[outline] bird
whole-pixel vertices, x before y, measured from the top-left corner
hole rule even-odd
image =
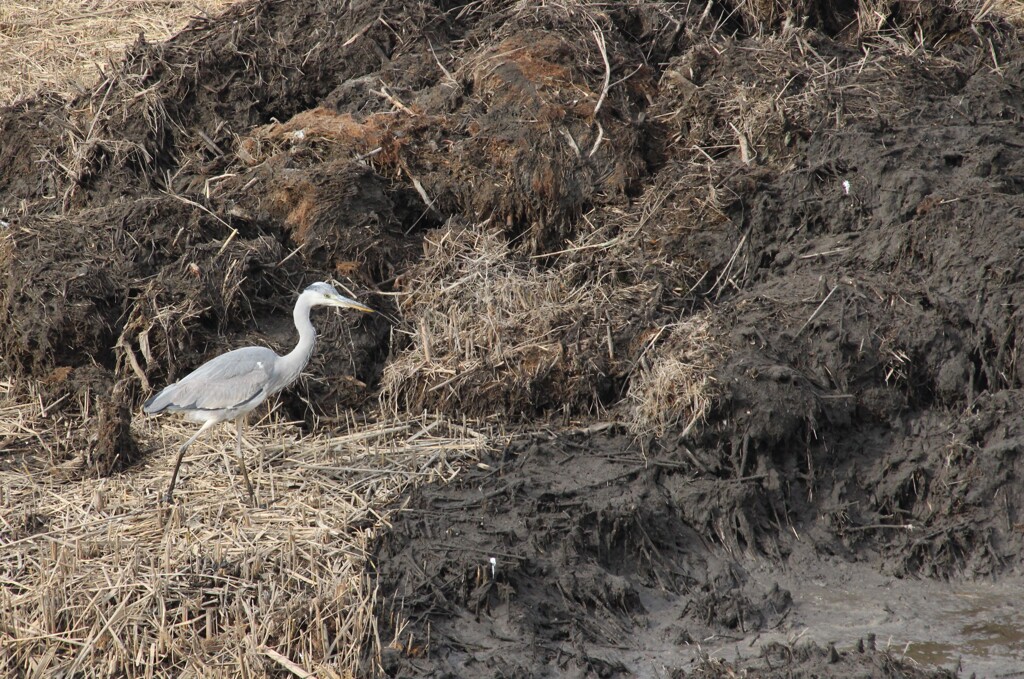
[[[173,492],[181,463],[189,446],[214,425],[234,419],[236,426],[236,455],[251,503],[255,506],[255,497],[241,449],[242,429],[246,415],[270,397],[295,381],[311,357],[315,344],[316,332],[310,320],[311,309],[315,306],[330,306],[348,308],[367,313],[375,313],[373,309],[338,293],[333,286],[325,282],[316,282],[304,289],[298,297],[293,312],[293,318],[300,338],[294,349],[283,356],[266,347],[250,346],[235,349],[211,359],[178,381],[164,388],[144,403],[143,410],[148,416],[168,412],[182,413],[189,420],[203,423],[197,432],[180,446],[165,497],[168,506],[173,502]]]

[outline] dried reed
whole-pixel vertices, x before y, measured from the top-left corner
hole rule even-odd
[[[575,414],[600,407],[602,383],[624,370],[628,357],[617,351],[614,337],[635,332],[632,322],[658,287],[654,280],[623,283],[606,280],[586,262],[566,256],[544,269],[514,250],[499,229],[446,227],[429,236],[426,257],[408,273],[407,290],[399,304],[412,338],[410,345],[387,363],[382,381],[381,400],[384,410],[393,413],[433,410],[482,417],[502,411],[512,418],[550,413]],[[562,255],[611,245],[595,241],[579,244]]]
[[[194,17],[218,13],[238,0],[7,0],[0,4],[0,106],[5,106],[43,90],[72,95],[85,91],[100,79],[102,70],[119,58],[125,46],[134,42],[142,32],[151,41],[163,40],[180,30]]]
[[[290,425],[266,416],[245,440],[250,460],[262,460],[250,471],[264,509],[247,508],[225,468],[236,473],[222,452],[232,447],[227,429],[197,443],[185,464],[178,505],[166,512],[156,504],[174,456],[163,453],[195,428],[172,419],[138,420],[134,426],[136,438],[153,448],[148,464],[110,478],[59,481],[41,448],[64,429],[26,399],[11,400],[15,385],[0,382],[0,676],[76,675],[138,677],[222,676],[354,676],[364,650],[392,642],[375,635],[374,591],[365,571],[365,546],[375,529],[387,524],[386,505],[411,484],[451,479],[458,465],[475,459],[490,443],[486,437],[436,418],[371,423],[303,437]]]
[[[661,436],[683,424],[682,437],[704,420],[714,401],[716,390],[712,374],[720,359],[719,350],[720,342],[714,337],[707,314],[697,314],[684,319],[676,324],[659,329],[650,340],[630,381],[627,396],[632,405],[631,430],[642,435],[653,434]]]

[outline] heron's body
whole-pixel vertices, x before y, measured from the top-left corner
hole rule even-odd
[[[237,454],[250,498],[253,492],[241,454],[241,431],[245,416],[268,398],[293,382],[308,362],[314,348],[316,333],[309,318],[311,306],[324,305],[345,307],[371,313],[371,309],[336,292],[333,287],[325,283],[313,283],[298,297],[293,315],[300,337],[295,349],[282,357],[268,348],[253,346],[232,350],[205,363],[184,378],[168,386],[145,402],[145,413],[179,412],[190,420],[203,423],[202,427],[180,447],[166,498],[170,503],[180,464],[188,447],[205,431],[216,424],[234,419],[237,427]]]
[[[281,359],[274,351],[263,347],[244,347],[221,355],[204,364],[181,380],[169,386],[147,401],[144,406],[145,412],[152,414],[163,412],[181,412],[189,420],[198,422],[225,421],[255,409],[269,396],[279,390],[270,388],[275,374],[273,368]]]

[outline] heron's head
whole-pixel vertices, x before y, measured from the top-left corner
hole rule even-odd
[[[310,305],[322,305],[349,308],[368,313],[375,313],[374,310],[352,299],[342,295],[330,284],[323,282],[317,282],[309,286],[304,290],[303,294],[311,297]]]

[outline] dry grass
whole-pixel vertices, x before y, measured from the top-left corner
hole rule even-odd
[[[503,411],[511,419],[552,413],[577,414],[600,407],[601,382],[624,368],[629,359],[622,348],[623,336],[636,333],[636,321],[659,285],[653,280],[617,283],[610,272],[605,280],[587,263],[567,257],[546,268],[515,250],[500,230],[483,226],[472,229],[446,226],[427,237],[427,255],[407,273],[406,291],[398,303],[413,341],[386,365],[381,387],[382,407],[390,413],[436,411],[480,417]],[[576,251],[610,247],[610,242],[578,243]]]
[[[378,648],[395,640],[377,638],[373,615],[375,593],[365,571],[365,542],[388,520],[384,506],[411,484],[451,479],[459,465],[476,459],[488,446],[487,437],[437,419],[341,426],[340,432],[301,437],[295,428],[267,417],[250,432],[246,445],[261,510],[247,507],[224,451],[233,449],[229,427],[196,444],[186,459],[173,511],[160,510],[157,499],[166,484],[173,455],[165,452],[195,428],[172,419],[136,420],[136,438],[153,449],[145,464],[113,477],[72,482],[58,480],[45,452],[51,439],[64,434],[60,417],[46,417],[26,398],[12,403],[13,384],[0,382],[0,676],[284,676],[354,676],[367,639]]]
[[[773,26],[787,20],[792,24],[799,24],[804,17],[811,13],[825,14],[833,12],[840,16],[842,11],[849,11],[838,3],[831,3],[821,0],[746,0],[737,4],[735,12],[748,28]],[[999,18],[1018,26],[1024,25],[1024,7],[1019,0],[946,0],[935,2],[916,0],[923,5],[935,4],[945,6],[955,12],[969,15],[974,23]],[[913,11],[913,2],[893,3],[886,0],[860,0],[854,6],[858,37],[862,37],[878,29],[880,23],[895,11]]]
[[[6,0],[0,4],[0,106],[4,106],[42,90],[73,95],[88,90],[112,61],[118,60],[125,46],[135,41],[142,32],[149,41],[161,41],[182,30],[193,17],[214,15],[240,0]]]
[[[720,342],[713,334],[708,314],[695,314],[673,325],[660,328],[650,340],[630,381],[627,397],[631,405],[632,418],[629,422],[630,428],[639,435],[654,434],[660,437],[682,425],[682,437],[704,420],[713,405],[717,392],[713,372],[721,359]]]
[[[983,0],[979,2],[976,0],[971,0],[971,6],[978,5],[975,14],[978,20],[982,20],[990,13],[1003,17],[1012,24],[1018,27],[1024,27],[1024,5],[1018,0]]]

